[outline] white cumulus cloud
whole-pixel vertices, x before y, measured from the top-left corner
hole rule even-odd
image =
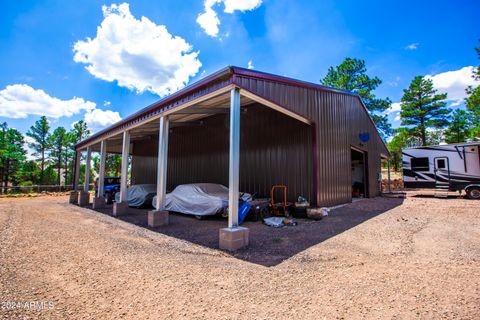
[[[93,76],[106,81],[117,81],[118,85],[139,92],[149,91],[162,96],[172,93],[185,86],[191,77],[197,74],[201,64],[198,58],[199,52],[192,52],[192,46],[181,37],[171,35],[164,25],[158,25],[145,17],[137,19],[130,13],[129,4],[123,3],[102,7],[104,19],[97,29],[96,38],[75,42],[73,49],[75,62],[86,64],[86,68]]]
[[[389,112],[394,112],[401,111],[401,103],[397,102],[393,103],[392,102],[391,109],[390,107]]]
[[[25,118],[31,115],[38,116],[45,116],[49,118],[57,119],[63,117],[71,117],[83,113],[85,121],[92,131],[96,131],[102,128],[121,120],[119,113],[109,110],[104,110],[97,108],[96,103],[90,101],[86,101],[82,98],[75,97],[68,100],[63,100],[51,96],[41,89],[35,89],[25,84],[16,84],[8,86],[4,89],[0,91],[0,117],[19,119]]]
[[[247,66],[248,69],[254,69],[254,66],[252,60],[249,60]]]
[[[104,128],[117,122],[121,120],[120,113],[109,110],[94,109],[84,114],[84,119],[89,128],[94,132]]]
[[[2,117],[19,119],[28,117],[30,115],[46,116],[52,118],[69,117],[84,111],[90,111],[96,108],[95,102],[86,101],[82,98],[73,97],[71,100],[62,100],[51,96],[41,89],[35,89],[25,84],[8,85],[5,89],[0,91],[0,116]]]
[[[425,78],[432,80],[434,88],[438,90],[439,92],[448,94],[447,99],[453,104],[450,106],[455,106],[461,104],[467,96],[465,90],[469,86],[473,86],[480,85],[480,82],[475,80],[472,76],[474,68],[473,66],[467,66],[460,69],[441,73],[434,75],[426,75]]]
[[[262,0],[224,0],[225,9],[224,12],[229,13],[234,13],[234,11],[241,11],[241,12],[253,10],[257,8],[262,4]]]
[[[197,22],[205,32],[208,35],[212,37],[217,37],[219,32],[220,19],[218,17],[217,13],[214,9],[215,5],[222,3],[224,4],[224,12],[229,14],[233,14],[236,10],[242,12],[253,10],[257,8],[262,4],[262,0],[204,0],[204,12],[198,15]]]
[[[213,10],[213,6],[220,1],[214,0],[205,0],[205,11],[198,15],[196,22],[200,25],[207,35],[214,37],[218,36],[219,30],[220,21],[217,15],[216,11]]]
[[[405,50],[414,50],[418,49],[419,43],[412,43],[408,45],[405,48]]]

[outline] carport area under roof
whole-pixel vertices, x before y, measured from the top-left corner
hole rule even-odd
[[[203,120],[214,115],[225,114],[229,114],[230,110],[230,90],[219,95],[189,106],[176,108],[170,112],[166,112],[168,115],[171,129],[176,127],[189,126],[201,126]],[[151,140],[158,140],[159,128],[158,116],[156,118],[147,122],[138,125],[129,130],[130,134],[130,142]],[[240,105],[242,108],[255,103],[261,103],[265,106],[285,114],[310,125],[310,121],[283,108],[243,90],[240,90]],[[107,153],[122,154],[123,131],[107,138]],[[92,152],[100,152],[101,146],[101,140],[90,146]]]
[[[282,145],[288,144],[295,145],[297,141],[305,140],[309,144],[302,144],[301,148],[308,147],[308,152],[294,152],[294,164],[283,160],[283,154],[287,148],[281,147],[276,150],[276,162],[282,162],[283,169],[269,165],[274,157],[269,150],[263,153],[268,155],[263,157],[264,172],[268,171],[269,178],[282,175],[289,167],[303,168],[295,162],[301,158],[296,155],[303,153],[309,156],[307,167],[311,168],[312,133],[309,120],[272,102],[235,86],[230,85],[211,92],[188,103],[184,103],[145,119],[140,118],[138,122],[109,134],[98,134],[81,146],[77,145],[77,162],[80,162],[79,152],[87,148],[87,166],[85,170],[85,186],[79,197],[79,203],[88,204],[88,197],[85,201],[88,188],[91,156],[91,152],[101,152],[99,181],[103,181],[105,169],[105,158],[107,153],[122,154],[120,200],[114,203],[113,216],[124,214],[128,211],[127,192],[127,174],[132,173],[132,180],[136,175],[128,167],[128,156],[132,155],[132,166],[140,156],[137,150],[139,146],[148,150],[148,157],[155,161],[155,170],[143,175],[157,178],[149,183],[157,183],[156,208],[162,209],[149,212],[149,225],[154,226],[168,224],[168,211],[164,210],[167,186],[168,167],[178,164],[169,156],[169,135],[177,130],[190,132],[190,140],[194,140],[198,134],[203,136],[202,146],[211,146],[210,137],[221,137],[220,149],[214,149],[215,155],[221,154],[223,175],[214,182],[229,186],[229,212],[235,213],[229,215],[228,228],[220,229],[220,248],[234,250],[248,245],[248,229],[239,227],[238,220],[238,203],[240,184],[240,137],[241,133],[240,117],[248,113],[249,120],[242,124],[252,123],[250,127],[242,129],[250,132],[247,144],[259,148],[264,147],[256,143],[257,138],[255,128],[264,128],[266,123],[271,122],[269,128],[275,128],[275,134]],[[285,138],[280,123],[286,123],[288,127],[301,128],[296,136],[296,140]],[[249,161],[243,161],[251,176],[257,176],[263,169],[251,169],[256,166],[256,160],[250,156]],[[195,167],[195,152],[190,144],[190,152],[186,155],[190,162],[181,164],[181,169]],[[205,166],[202,170],[204,179],[209,179],[210,172]],[[97,195],[94,199],[94,207],[105,201]],[[272,181],[267,179],[263,183],[264,191],[272,185]],[[306,178],[304,184],[309,184],[308,189],[310,193],[314,189],[310,184],[311,178]],[[98,194],[103,195],[103,183],[99,182]],[[311,176],[311,172],[304,170],[305,177]],[[186,181],[186,183],[213,181]],[[77,173],[75,185],[78,190]],[[171,143],[171,147],[176,147],[177,143]],[[79,174],[79,168],[77,164],[75,170]],[[295,181],[301,180],[293,174]],[[210,129],[210,133],[206,133],[204,129]],[[256,113],[250,114],[249,109]]]

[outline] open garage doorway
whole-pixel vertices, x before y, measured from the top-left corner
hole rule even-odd
[[[367,153],[363,151],[351,148],[351,167],[352,199],[364,198],[368,197],[368,160]]]

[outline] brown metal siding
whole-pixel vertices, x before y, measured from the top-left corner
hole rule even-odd
[[[340,93],[319,90],[249,77],[236,76],[235,83],[240,87],[290,110],[313,121],[315,125],[316,151],[317,181],[318,185],[316,194],[317,204],[323,206],[329,206],[351,201],[351,170],[350,149],[352,145],[368,152],[369,174],[369,196],[377,196],[379,188],[377,179],[380,172],[380,154],[389,155],[371,120],[358,97]],[[359,139],[360,132],[368,132],[371,140],[363,145]]]
[[[155,157],[148,156],[132,155],[131,176],[131,182],[133,185],[138,184],[156,184],[157,176],[156,177],[157,163],[157,158]],[[152,146],[152,150],[156,149],[157,145]]]
[[[252,193],[257,193],[259,197],[269,196],[271,185],[284,184],[288,186],[288,201],[294,201],[299,194],[313,200],[314,196],[312,170],[312,127],[261,105],[250,105],[246,113],[241,114],[240,179],[240,190]],[[228,141],[229,137],[228,120],[228,115],[218,115],[206,119],[203,126],[195,127],[180,127],[171,129],[169,139],[169,152],[167,186],[169,190],[180,184],[200,182],[220,183],[228,186]],[[132,180],[136,183],[156,183],[156,141],[138,143],[138,147],[133,146],[139,156],[133,156],[132,167]],[[150,150],[150,158],[145,158],[143,150]]]

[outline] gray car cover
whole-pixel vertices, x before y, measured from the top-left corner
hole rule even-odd
[[[130,207],[140,207],[147,203],[149,204],[151,200],[156,194],[156,184],[140,184],[138,185],[134,185],[127,188],[127,202]],[[115,193],[115,201],[118,202],[120,201],[120,192]]]
[[[205,183],[199,183],[195,184],[178,185],[171,193],[166,194],[165,206],[165,210],[200,216],[214,215],[221,212],[222,210],[228,206],[228,195],[229,189],[221,184]],[[245,200],[249,200],[251,196],[245,193],[242,197]],[[152,200],[152,205],[156,207],[156,196]]]

